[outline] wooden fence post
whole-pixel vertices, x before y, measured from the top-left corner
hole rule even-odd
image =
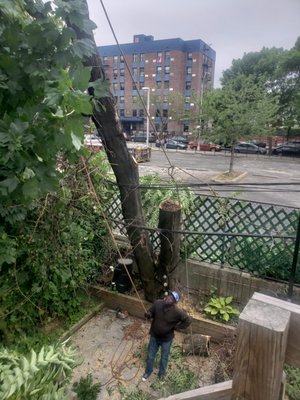
[[[287,311],[266,302],[254,300],[250,300],[240,316],[238,330],[238,340],[235,361],[233,381],[232,400],[279,400],[287,342],[291,312]]]

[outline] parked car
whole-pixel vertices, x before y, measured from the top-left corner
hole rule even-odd
[[[102,140],[96,135],[86,135],[84,139],[84,146],[89,148],[91,151],[95,151],[99,150],[103,148]]]
[[[171,138],[173,139],[171,140],[173,140],[179,143],[185,144],[189,145],[187,144],[189,143],[187,138],[182,136],[175,136]]]
[[[252,143],[239,143],[234,147],[234,151],[237,153],[254,154],[266,154],[267,150]]]
[[[172,139],[167,139],[165,144],[162,144],[161,140],[156,142],[156,147],[161,147],[163,146],[167,149],[171,149],[184,150],[188,148],[188,145],[186,144],[180,143]]]
[[[272,154],[276,155],[289,156],[300,157],[300,143],[285,143],[287,144],[283,144],[279,145],[272,150]]]
[[[221,145],[212,143],[202,143],[198,144],[197,142],[193,141],[189,143],[189,145],[190,149],[194,150],[207,151],[221,151]]]
[[[135,135],[134,135],[129,139],[133,142],[142,142],[146,143],[147,139],[147,135],[145,134],[137,134]],[[155,143],[156,139],[153,135],[150,134],[149,137],[149,143]]]
[[[253,140],[249,143],[252,143],[258,146],[259,147],[266,148],[267,146],[268,145],[264,142],[261,142],[257,140]]]

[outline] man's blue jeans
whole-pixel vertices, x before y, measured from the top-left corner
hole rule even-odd
[[[155,359],[155,357],[159,349],[160,346],[161,348],[161,357],[159,367],[159,376],[162,377],[166,373],[168,362],[170,352],[172,343],[172,340],[166,342],[156,338],[152,336],[150,336],[150,338],[148,346],[148,351],[146,365],[145,374],[149,375],[153,372],[153,368]]]

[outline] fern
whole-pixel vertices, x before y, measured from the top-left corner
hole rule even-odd
[[[58,346],[53,346],[42,347],[38,354],[32,349],[30,355],[26,356],[5,349],[0,352],[0,398],[4,400],[68,400],[65,390],[65,385],[68,381],[74,367],[78,365],[79,361],[74,350],[64,345]]]

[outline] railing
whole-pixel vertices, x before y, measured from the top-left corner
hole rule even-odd
[[[241,314],[239,320],[239,324],[237,329],[238,335],[233,380],[175,395],[169,396],[167,400],[283,400],[284,396],[283,367],[285,363],[295,367],[300,367],[300,306],[257,293],[255,293]]]

